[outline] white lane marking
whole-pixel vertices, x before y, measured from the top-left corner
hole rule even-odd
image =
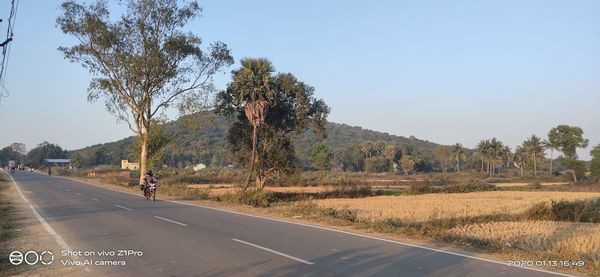
[[[23,191],[27,194],[31,194],[34,192],[30,191]]]
[[[470,259],[492,263],[508,267],[508,263],[459,253],[410,243],[393,240],[357,233],[334,229],[326,227],[315,225],[267,217],[227,210],[218,208],[170,200],[164,200],[162,201],[183,205],[191,206],[206,209],[219,211],[227,213],[239,215],[267,220],[284,223],[296,225],[328,231],[375,240],[421,249],[457,256]],[[83,181],[57,176],[55,177],[71,181],[92,186],[139,197],[143,197],[143,195],[136,194],[111,188],[104,187],[101,185],[96,185]],[[561,276],[572,277],[576,277],[573,275],[524,266],[511,266],[511,267],[540,272]]]
[[[309,265],[313,265],[314,263],[283,253],[275,250],[258,245],[252,243],[237,239],[232,239],[232,240],[237,242],[251,246],[268,252],[293,260]]]
[[[183,223],[172,220],[158,216],[154,216],[155,218],[170,222],[176,224],[183,226],[188,226],[188,225]]]
[[[72,191],[69,189],[68,189],[64,189],[68,192]]]
[[[115,204],[114,206],[124,209],[129,211],[133,211],[133,209],[129,208],[119,205]]]
[[[79,195],[83,195],[81,193],[78,192],[75,194]]]
[[[54,237],[57,243],[63,250],[67,250],[72,251],[71,249],[65,241],[60,236],[47,222],[37,211],[25,197],[14,179],[11,175],[9,175],[17,190],[22,199],[27,203],[32,210],[34,215],[42,225],[47,232]]]
[[[99,199],[95,198],[90,198],[95,201],[101,201]]]

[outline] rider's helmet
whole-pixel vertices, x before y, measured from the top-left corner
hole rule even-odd
[[[151,170],[147,170],[146,174],[152,177],[153,175],[152,171]]]

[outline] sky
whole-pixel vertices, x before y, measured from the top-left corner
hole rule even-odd
[[[230,71],[239,66],[239,59],[246,57],[266,57],[272,61],[277,71],[293,73],[301,80],[315,87],[315,96],[323,99],[332,109],[328,120],[402,136],[411,136],[443,144],[461,143],[472,149],[482,139],[496,137],[513,149],[533,133],[543,138],[553,126],[567,124],[581,127],[591,146],[600,144],[600,1],[505,0],[501,1],[333,1],[266,1],[235,1],[211,0],[199,2],[203,9],[202,15],[186,27],[201,37],[206,44],[215,41],[226,42],[237,63],[214,78],[216,87],[223,90],[230,79]],[[78,64],[69,63],[56,48],[75,44],[54,25],[61,1],[43,1],[21,0],[9,59],[5,86],[10,95],[0,100],[0,147],[21,141],[31,148],[44,140],[71,150],[94,144],[117,140],[133,134],[124,123],[119,124],[106,112],[103,102],[87,103],[86,92],[91,75]],[[10,1],[0,1],[0,18],[7,18]],[[589,159],[589,148],[579,151],[581,159]],[[0,31],[7,29],[3,21]],[[173,120],[177,113],[169,112]]]

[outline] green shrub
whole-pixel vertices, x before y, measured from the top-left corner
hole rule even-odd
[[[492,191],[496,191],[497,187],[496,186],[492,184],[482,183],[468,183],[466,184],[452,185],[441,188],[441,192],[450,193],[466,193],[471,192]]]
[[[555,220],[561,221],[565,221],[580,222],[586,207],[586,201],[580,201],[564,201],[552,202],[552,212]]]
[[[583,222],[587,222],[600,223],[600,199],[598,199],[594,200],[588,201],[583,213],[581,220]]]
[[[277,201],[277,198],[275,198],[273,193],[268,191],[261,188],[249,188],[245,190],[239,189],[234,192],[227,192],[217,199],[219,200],[252,206],[255,207],[269,207],[273,203]]]
[[[541,183],[538,181],[536,181],[528,185],[532,188],[535,189],[541,189],[542,187]]]

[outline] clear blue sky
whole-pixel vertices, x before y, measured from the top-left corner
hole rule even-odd
[[[398,135],[416,137],[444,144],[460,143],[473,148],[480,139],[497,137],[513,148],[532,133],[545,138],[549,129],[559,124],[577,125],[583,128],[592,145],[600,144],[600,1],[318,1],[231,1],[213,0],[200,2],[205,12],[188,28],[208,41],[220,40],[228,44],[237,60],[244,57],[268,57],[279,71],[291,72],[315,88],[317,97],[325,99],[332,109],[330,121],[350,124]],[[119,124],[105,111],[102,102],[92,104],[86,103],[86,91],[90,76],[80,65],[68,63],[55,48],[74,42],[54,26],[60,1],[21,0],[6,83],[11,95],[0,102],[0,147],[17,141],[26,143],[29,149],[44,139],[70,149],[119,139],[132,134],[124,124]],[[216,86],[224,88],[229,78],[228,72],[217,77]],[[9,2],[1,1],[0,17],[6,18]],[[589,148],[579,153],[582,158],[589,159]]]

